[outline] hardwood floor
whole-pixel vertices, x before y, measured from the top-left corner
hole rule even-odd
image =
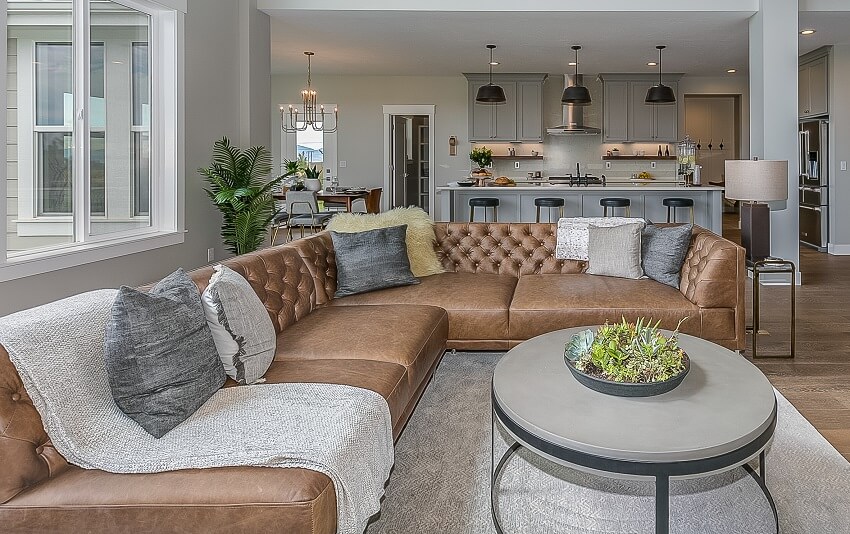
[[[753,362],[762,370],[775,386],[846,459],[850,460],[850,256],[832,256],[802,246],[799,265],[804,285],[797,287],[797,330],[796,356],[793,360],[774,358],[757,359]],[[789,303],[787,286],[763,286],[761,292],[762,330],[769,332],[759,336],[759,355],[788,353],[788,331]],[[737,215],[724,215],[724,236],[740,243],[740,233],[737,229]],[[747,288],[748,324],[751,324],[752,298],[751,286]],[[750,359],[752,339],[748,335],[748,349],[745,355]]]

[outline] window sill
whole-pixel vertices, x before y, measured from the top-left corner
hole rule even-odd
[[[74,244],[51,250],[19,255],[10,258],[0,265],[0,282],[8,281],[106,260],[184,243],[184,231],[160,232],[131,237],[123,237],[117,240]]]

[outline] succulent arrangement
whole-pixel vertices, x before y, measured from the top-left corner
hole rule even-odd
[[[475,146],[471,151],[469,155],[470,160],[481,168],[485,168],[492,164],[492,150],[484,146],[479,147]]]
[[[565,347],[565,359],[579,371],[588,375],[610,381],[626,383],[652,383],[665,381],[678,375],[685,370],[687,356],[678,344],[678,329],[686,318],[679,322],[675,331],[668,338],[658,328],[660,321],[654,324],[641,318],[634,323],[627,322],[624,317],[620,323],[602,325],[595,333],[589,329],[574,335]]]

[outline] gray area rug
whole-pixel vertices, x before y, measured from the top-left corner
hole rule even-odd
[[[489,509],[490,429],[490,382],[495,365],[503,353],[447,353],[397,444],[395,464],[380,513],[367,528],[367,534],[454,533],[482,534],[494,532]],[[509,461],[499,483],[499,504],[504,533],[654,533],[654,486],[651,481],[609,479],[566,469],[523,450]],[[850,464],[779,394],[778,426],[767,456],[767,483],[779,510],[782,534],[845,534],[850,532]],[[767,501],[750,476],[741,469],[697,479],[671,479],[671,533],[726,533],[757,534],[774,532],[773,518]],[[509,441],[499,434],[495,445],[500,457]],[[640,431],[625,427],[622,432]]]

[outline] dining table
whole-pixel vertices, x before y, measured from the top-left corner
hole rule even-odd
[[[358,199],[366,199],[369,194],[368,190],[358,190],[352,191],[340,189],[341,190],[321,190],[317,192],[316,200],[327,203],[331,203],[345,205],[345,212],[352,212],[353,202]],[[276,200],[285,200],[285,193],[276,193],[273,195]]]

